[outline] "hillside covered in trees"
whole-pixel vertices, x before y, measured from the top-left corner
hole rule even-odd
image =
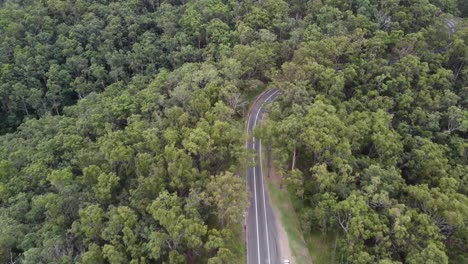
[[[269,120],[256,132],[271,148],[285,185],[298,200],[297,209],[304,232],[319,231],[338,235],[337,263],[465,263],[468,259],[468,21],[468,4],[463,0],[309,0],[272,0],[250,1],[218,0],[118,0],[6,0],[0,2],[0,263],[243,263],[239,234],[242,211],[248,206],[248,195],[242,173],[249,154],[244,148],[246,138],[243,119],[251,98],[267,86],[282,88],[283,94],[269,110]],[[453,34],[449,29],[449,22],[455,24]]]

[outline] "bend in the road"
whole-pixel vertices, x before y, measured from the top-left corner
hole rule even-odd
[[[263,180],[263,170],[261,160],[261,140],[257,140],[253,136],[251,148],[257,151],[259,159],[257,164],[253,167],[247,169],[248,182],[250,189],[253,189],[253,194],[250,212],[247,223],[252,223],[248,227],[249,237],[256,240],[254,246],[251,241],[248,241],[248,251],[250,251],[247,257],[249,263],[262,263],[262,255],[266,257],[266,264],[276,263],[277,251],[271,252],[271,243],[273,243],[273,249],[277,249],[275,235],[270,236],[270,232],[276,232],[275,222],[269,223],[267,214],[267,210],[272,210],[269,206]],[[262,119],[264,114],[263,105],[272,101],[279,95],[280,91],[279,89],[273,89],[267,91],[258,97],[251,109],[251,111],[248,117],[247,129],[247,133],[252,132],[258,121]],[[246,148],[250,147],[247,139]],[[251,233],[254,227],[256,232]],[[252,205],[256,208],[253,210]],[[254,255],[253,249],[256,251]],[[262,214],[260,218],[259,213]],[[255,158],[253,160],[255,164]],[[256,214],[254,216],[250,214]],[[273,224],[273,226],[268,225]]]

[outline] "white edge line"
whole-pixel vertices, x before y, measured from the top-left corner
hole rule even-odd
[[[260,250],[259,233],[258,216],[258,212],[256,188],[256,184],[255,177],[256,179],[255,173],[255,169],[253,169],[254,179],[254,199],[255,203],[256,221],[256,226],[257,240],[258,260],[260,264]],[[246,134],[248,134],[250,125],[251,114],[249,114],[248,117],[248,121],[246,130]],[[253,138],[253,149],[255,149],[255,138]],[[248,139],[246,139],[246,147],[248,150]],[[248,181],[246,181],[246,184],[248,188]],[[256,117],[257,118],[258,116],[258,111]],[[267,98],[269,99],[271,96],[271,95]],[[255,162],[255,160],[253,157],[253,161]],[[248,257],[247,255],[247,259],[248,261]],[[260,106],[259,111],[261,108]],[[245,240],[248,241],[248,239]]]
[[[257,191],[256,184],[256,177],[255,168],[253,168],[253,173],[254,179],[253,177],[254,183],[254,193],[255,207],[256,221],[257,241],[258,259],[258,263],[261,263],[260,256],[260,250],[259,233],[258,214],[258,207],[257,198],[257,194],[256,189]],[[252,145],[255,150],[255,138],[253,139],[253,143]],[[254,163],[255,162],[255,158],[253,158]]]
[[[268,232],[268,223],[266,211],[267,211],[266,204],[265,199],[266,201],[265,194],[265,189],[263,181],[263,175],[262,162],[263,164],[262,155],[262,150],[261,139],[259,142],[260,151],[259,149],[260,155],[260,166],[261,182],[263,195],[263,199],[264,211],[266,225],[267,243],[268,254],[269,258],[268,257],[268,262],[269,264],[271,260],[269,259],[271,258],[270,253],[269,237]]]
[[[260,165],[261,175],[261,181],[263,196],[263,201],[265,218],[267,245],[268,263],[271,263],[270,249],[269,244],[268,225],[268,221],[266,215],[266,211],[265,192],[263,182],[262,166],[261,153],[261,141],[259,141],[260,145],[260,155],[259,159]],[[269,99],[280,91],[281,90],[278,90],[270,95],[260,106],[258,110],[255,118],[254,127],[256,126],[258,118],[258,116],[260,112],[263,107],[263,103],[267,103]],[[260,251],[259,247],[258,228],[258,213],[257,208],[256,206],[257,228],[257,235],[259,262],[260,264]],[[255,196],[256,198],[256,194],[255,167],[254,169],[254,182]],[[255,137],[253,137],[253,146],[255,150]]]

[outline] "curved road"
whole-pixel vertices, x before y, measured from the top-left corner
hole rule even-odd
[[[456,27],[457,21],[453,19],[447,19],[446,21],[449,33],[449,37],[450,37],[455,33],[456,29]]]
[[[246,147],[256,151],[258,159],[253,158],[254,167],[247,168],[247,184],[252,195],[250,207],[248,211],[247,224],[247,264],[275,264],[282,263],[278,245],[277,236],[278,232],[275,220],[264,184],[263,179],[263,170],[261,161],[261,141],[252,136],[252,140],[246,142]],[[254,128],[263,118],[265,111],[263,105],[272,102],[281,94],[281,89],[275,88],[265,92],[258,97],[249,114],[247,126],[247,133],[251,134]],[[446,19],[449,36],[452,36],[456,30],[456,21],[453,19]]]
[[[276,264],[281,263],[277,238],[278,233],[275,220],[264,184],[263,179],[263,170],[261,160],[261,141],[252,136],[252,140],[246,142],[246,148],[255,150],[257,159],[253,157],[253,163],[256,166],[247,168],[247,184],[251,193],[251,204],[248,211],[247,224],[247,264]],[[280,89],[272,89],[265,92],[257,98],[248,116],[247,133],[251,134],[254,128],[263,118],[265,111],[263,107],[265,104],[273,102],[281,93]]]

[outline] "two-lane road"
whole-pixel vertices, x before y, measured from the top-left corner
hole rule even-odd
[[[261,159],[261,141],[253,138],[246,142],[246,148],[255,150],[257,154],[253,161],[256,166],[247,168],[247,183],[251,193],[251,205],[248,212],[247,225],[247,264],[274,264],[281,263],[277,238],[278,231],[275,220],[264,184],[263,179],[263,169]],[[280,89],[271,89],[262,94],[256,101],[251,110],[248,118],[247,129],[247,133],[251,134],[254,128],[263,118],[265,111],[263,105],[274,101],[276,97],[280,95]]]
[[[449,37],[450,37],[455,33],[456,29],[456,24],[457,24],[456,20],[452,19],[447,19],[446,21],[449,33]]]
[[[253,160],[254,167],[247,168],[247,183],[251,193],[251,204],[248,212],[247,225],[247,264],[275,264],[282,263],[278,245],[278,231],[275,220],[264,184],[263,179],[263,175],[261,145],[261,141],[253,138],[245,143],[248,149],[255,150],[257,159]],[[247,133],[251,134],[254,128],[263,118],[265,111],[263,106],[274,101],[281,93],[281,89],[271,89],[262,94],[256,101],[252,108],[248,117],[247,129]],[[446,19],[449,36],[455,34],[457,21],[454,19]]]

